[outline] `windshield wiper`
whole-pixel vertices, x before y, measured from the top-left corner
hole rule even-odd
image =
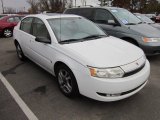
[[[108,37],[108,35],[91,35],[83,38],[84,39],[91,39],[96,38],[96,39],[104,37]]]
[[[75,42],[84,41],[81,39],[69,39],[67,40],[59,41],[60,44],[67,44]]]
[[[142,24],[144,22],[140,22],[137,24]]]
[[[71,39],[60,41],[58,42],[61,44],[67,44],[75,42],[83,42],[87,40],[88,40],[96,39],[104,37],[108,37],[108,35],[91,35],[83,38],[77,39]]]
[[[127,25],[136,25],[136,23],[126,23],[128,24],[124,24]]]

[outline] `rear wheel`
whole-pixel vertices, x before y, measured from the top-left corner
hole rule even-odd
[[[77,96],[79,93],[78,86],[74,75],[70,69],[65,65],[61,64],[63,65],[58,66],[58,69],[56,74],[58,82],[59,87],[62,93],[66,96],[70,98]]]
[[[17,43],[15,44],[18,58],[22,61],[26,60],[25,59],[25,57],[21,48],[19,44],[20,43]]]
[[[5,29],[3,32],[4,37],[8,37],[7,38],[12,36],[12,30],[8,29]]]

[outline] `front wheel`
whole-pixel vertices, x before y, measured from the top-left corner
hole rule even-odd
[[[64,65],[60,65],[58,68],[57,72],[57,76],[56,74],[58,80],[58,84],[61,91],[64,95],[70,98],[77,96],[79,93],[78,86],[74,75],[70,69],[66,66]]]
[[[8,29],[5,29],[3,32],[4,37],[8,37],[7,38],[12,36],[13,32],[12,34],[12,30]]]

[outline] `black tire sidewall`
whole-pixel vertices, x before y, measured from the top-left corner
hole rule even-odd
[[[26,60],[25,59],[25,57],[23,53],[23,52],[19,43],[16,43],[16,50],[18,58],[22,61]],[[18,52],[18,47],[17,49],[18,45],[21,50],[22,54],[20,55],[23,57],[19,57]]]
[[[79,95],[79,92],[77,82],[75,77],[72,71],[65,65],[60,65],[60,67],[59,65],[56,73],[56,77],[58,84],[58,86],[61,92],[66,96],[70,98],[71,98],[75,97]],[[65,69],[69,74],[71,78],[72,87],[72,91],[69,93],[65,93],[60,87],[59,81],[58,78],[58,74],[61,69]]]

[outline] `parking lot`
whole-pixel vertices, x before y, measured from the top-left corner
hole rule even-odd
[[[69,99],[62,95],[58,88],[55,78],[44,70],[29,60],[22,62],[18,59],[16,53],[12,38],[0,38],[0,71],[6,79],[11,85],[19,95],[25,103],[35,115],[39,120],[160,120],[160,56],[153,56],[148,58],[151,64],[151,73],[150,77],[149,82],[139,93],[127,99],[115,102],[100,102],[92,100],[83,96],[79,96],[78,98],[73,99]],[[10,94],[2,82],[0,80],[0,120],[26,120],[28,119],[22,110],[15,101]]]

